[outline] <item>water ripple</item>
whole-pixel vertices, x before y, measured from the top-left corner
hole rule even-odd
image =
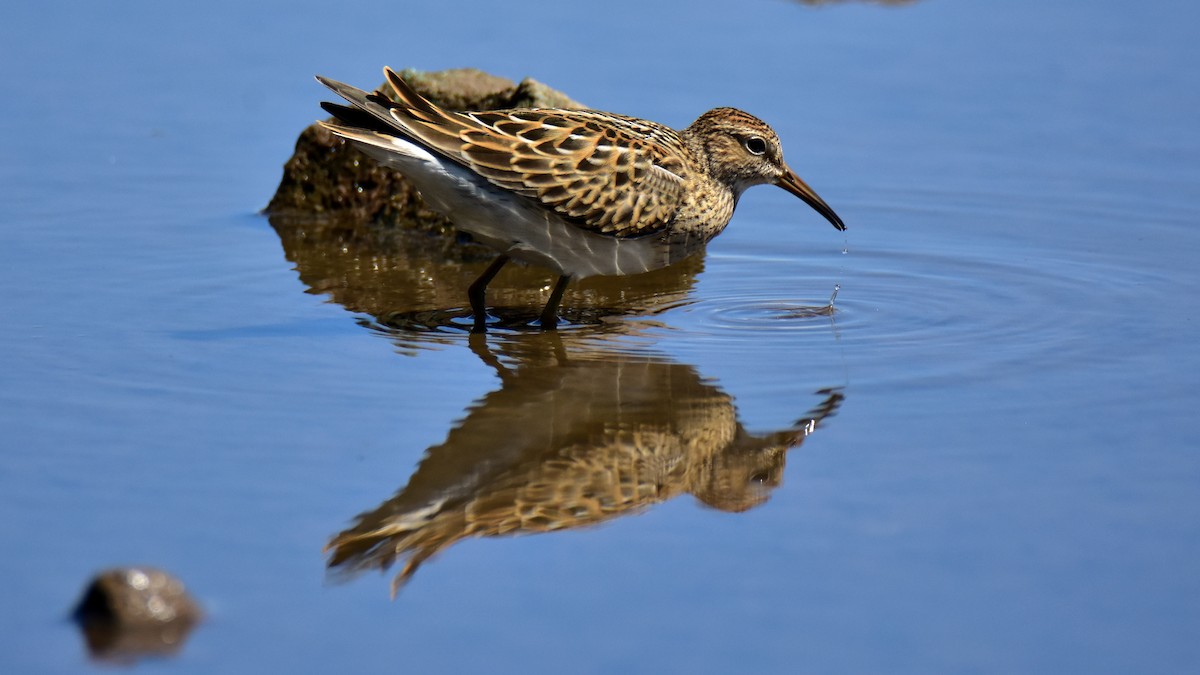
[[[1137,306],[1138,297],[1164,280],[1121,263],[1072,252],[1070,259],[1038,258],[1024,252],[993,249],[981,252],[884,250],[850,254],[841,269],[793,261],[756,260],[754,265],[729,266],[729,271],[716,271],[701,288],[703,295],[681,311],[679,325],[694,338],[706,341],[742,342],[753,332],[755,347],[804,346],[832,335],[850,361],[866,367],[867,379],[915,379],[1020,368],[1060,366],[1096,358],[1113,340],[1100,338],[1108,331],[1120,330],[1118,319]],[[816,289],[836,278],[841,287],[833,311],[818,297],[796,300],[778,287],[781,278],[792,288]],[[800,279],[779,271],[783,266],[806,271]]]

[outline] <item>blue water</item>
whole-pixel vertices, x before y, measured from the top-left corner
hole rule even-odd
[[[1200,469],[1197,377],[1200,373],[1200,77],[1195,8],[1171,2],[924,2],[891,7],[849,1],[816,8],[782,1],[666,8],[641,2],[565,8],[561,3],[418,5],[373,2],[331,12],[322,3],[50,5],[0,7],[0,61],[7,65],[0,122],[0,416],[0,575],[9,581],[0,612],[0,671],[77,672],[95,668],[66,615],[91,573],[113,564],[154,564],[178,573],[209,613],[176,658],[148,662],[149,669],[199,673],[386,669],[419,672],[1192,672],[1200,667]],[[385,331],[333,289],[304,283],[260,209],[269,201],[299,130],[320,115],[316,72],[370,88],[385,64],[432,69],[470,65],[516,79],[532,75],[593,106],[682,126],[713,105],[738,105],[772,123],[790,164],[849,224],[844,236],[782,190],[754,188],[693,277],[648,315],[635,312],[563,332],[569,359],[597,370],[595,401],[657,394],[626,379],[598,388],[630,364],[672,373],[753,436],[789,427],[836,389],[845,399],[796,449],[766,503],[736,514],[703,507],[687,494],[595,527],[522,537],[465,539],[424,564],[394,602],[387,595],[391,570],[334,583],[325,573],[324,544],[409,483],[427,449],[443,446],[501,397],[537,404],[537,390],[515,389],[470,348],[466,333]],[[578,383],[527,335],[498,332],[489,345],[514,372]],[[834,317],[795,311],[824,302],[840,284]]]

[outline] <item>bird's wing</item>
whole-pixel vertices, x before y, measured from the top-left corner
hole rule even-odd
[[[392,122],[421,144],[467,166],[495,185],[536,200],[585,229],[618,237],[634,237],[666,229],[682,198],[686,177],[683,146],[675,132],[663,126],[601,112],[551,109],[531,109],[464,113],[445,111],[419,95],[389,67],[384,72],[398,99],[388,107]],[[372,96],[368,103],[383,103],[381,97]],[[378,107],[367,111],[378,117]]]

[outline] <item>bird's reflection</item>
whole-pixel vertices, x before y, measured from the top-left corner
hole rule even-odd
[[[329,541],[329,568],[342,572],[389,567],[396,561],[404,562],[393,582],[393,593],[406,583],[426,560],[465,538],[543,532],[588,526],[633,513],[687,492],[714,509],[736,512],[759,506],[781,482],[787,450],[798,446],[840,407],[844,394],[838,389],[817,390],[813,408],[784,429],[754,434],[741,426],[733,399],[691,367],[651,354],[598,349],[572,337],[553,334],[527,334],[509,337],[490,347],[481,335],[472,336],[472,348],[500,377],[500,387],[477,401],[441,444],[429,448],[405,487]]]
[[[800,443],[838,409],[844,396],[840,389],[815,389],[811,410],[783,429],[754,434],[741,426],[733,398],[693,368],[630,345],[659,312],[685,303],[696,274],[704,268],[702,254],[656,272],[613,280],[601,277],[581,283],[562,318],[589,328],[553,333],[519,331],[467,336],[470,321],[460,304],[467,286],[487,262],[440,234],[368,222],[350,215],[300,218],[272,214],[271,220],[287,255],[312,293],[324,294],[351,311],[372,315],[364,323],[390,337],[401,351],[413,353],[430,346],[466,343],[499,375],[500,387],[477,401],[441,444],[429,448],[405,487],[328,542],[329,566],[336,575],[402,564],[393,583],[393,594],[431,557],[467,537],[515,535],[589,526],[641,510],[687,492],[712,508],[736,512],[762,504],[781,480],[787,451]],[[530,317],[506,316],[505,306],[537,309],[550,279],[534,268],[506,270],[488,290],[495,299],[497,320],[519,325]]]
[[[424,334],[416,341],[424,343],[455,341],[441,333],[456,334],[471,327],[469,308],[464,307],[467,288],[494,256],[487,250],[468,241],[456,241],[453,234],[424,231],[419,221],[401,226],[364,220],[352,212],[305,217],[292,214],[270,214],[270,221],[282,243],[286,255],[312,293],[326,295],[349,310],[372,315],[379,326]],[[617,278],[592,277],[567,290],[562,318],[569,323],[593,325],[609,317],[635,315],[648,317],[687,302],[686,298],[705,262],[702,254],[653,272]],[[489,287],[489,301],[495,305],[491,313],[499,326],[521,327],[538,318],[538,308],[549,295],[553,275],[533,267],[513,266],[504,270]]]

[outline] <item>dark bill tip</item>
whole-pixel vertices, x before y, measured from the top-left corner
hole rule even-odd
[[[777,185],[800,198],[829,221],[835,228],[841,231],[846,230],[846,225],[827,203],[822,200],[816,193],[793,172],[789,169],[785,169],[785,173],[778,180]]]

